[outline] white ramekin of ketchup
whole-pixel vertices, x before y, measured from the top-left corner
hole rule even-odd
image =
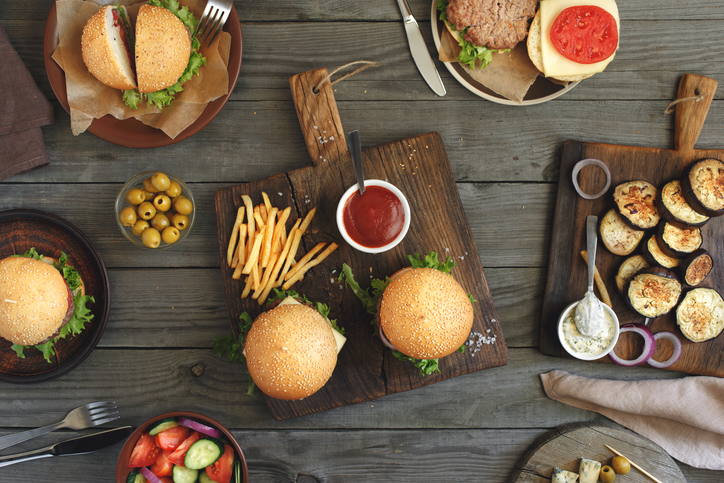
[[[350,245],[358,250],[369,253],[380,253],[388,250],[400,243],[408,231],[411,217],[409,204],[400,190],[390,183],[380,180],[365,180],[365,192],[360,196],[358,183],[348,189],[341,198],[337,208],[336,218],[339,231]]]

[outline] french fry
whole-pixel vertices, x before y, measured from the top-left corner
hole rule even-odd
[[[250,197],[247,195],[242,195],[242,199],[246,209],[247,223],[247,231],[249,238],[248,243],[246,249],[246,254],[250,253],[252,246],[254,242],[255,229],[255,225],[253,215],[253,204]]]
[[[280,255],[276,254],[270,257],[269,263],[264,272],[263,276],[259,285],[252,295],[252,299],[257,299],[262,293],[265,289],[269,281],[278,257]]]
[[[327,257],[334,251],[339,247],[336,243],[331,243],[317,258],[309,262],[305,265],[299,269],[293,277],[283,284],[282,289],[287,290],[297,281],[303,277],[306,272],[311,268],[317,265]]]
[[[259,268],[258,264],[254,264],[252,268],[251,274],[253,281],[252,285],[252,289],[257,290],[260,283],[260,279]]]
[[[283,223],[281,233],[280,242],[282,246],[286,243],[287,237],[287,232],[286,227]]]
[[[244,268],[245,256],[245,252],[246,252],[244,243],[246,235],[246,225],[241,223],[239,231],[239,241],[236,252],[234,256],[234,261],[232,265],[235,269],[232,275],[232,279],[237,280],[241,278],[242,270]]]
[[[268,222],[269,213],[265,205],[261,204],[260,206],[259,204],[259,212],[261,217],[265,224],[266,223]]]
[[[267,213],[270,213],[272,209],[272,205],[268,196],[266,192],[262,192],[262,197],[264,205],[266,209]]]
[[[258,299],[259,305],[263,304],[271,290],[277,286],[277,277],[281,269],[290,250],[293,239],[291,235],[287,240],[281,253],[278,257],[274,265],[273,270],[266,286]],[[296,230],[300,220],[297,221],[294,226],[293,230]]]
[[[281,242],[281,234],[290,215],[291,209],[290,207],[285,208],[287,209],[282,210],[281,215],[278,215],[278,219],[274,230],[271,242],[271,249],[272,253],[278,253],[285,242]]]
[[[595,282],[600,294],[602,302],[612,308],[612,302],[604,282],[598,270],[594,264],[594,278]],[[586,263],[588,263],[587,251],[583,250],[585,251],[581,251],[581,255]]]
[[[284,266],[281,274],[277,282],[277,286],[281,286],[289,270],[295,255],[300,243],[302,232],[298,227],[291,230],[289,236],[292,240],[290,249]]]
[[[266,222],[258,212],[255,212],[253,216],[256,222],[258,230],[259,230],[266,225]]]
[[[243,274],[250,274],[252,270],[252,267],[256,265],[258,261],[259,253],[264,234],[266,230],[264,226],[256,236],[251,252],[248,257],[242,271]]]
[[[303,221],[300,226],[300,229],[301,233],[304,233],[309,225],[316,212],[316,207],[311,209],[305,217]]]
[[[227,265],[231,267],[236,247],[239,227],[242,222],[245,208],[244,206],[240,206],[237,211],[237,215],[234,223],[228,247],[227,248]]]
[[[250,276],[248,276],[245,283],[245,287],[241,295],[241,298],[245,298],[250,294],[253,283],[253,278],[250,274]]]
[[[260,254],[260,266],[265,269],[269,263],[272,249],[272,240],[275,229],[276,216],[277,208],[272,208],[271,212],[268,215],[265,234]]]
[[[323,242],[320,242],[311,250],[300,259],[291,269],[285,276],[285,280],[289,280],[307,263],[311,260],[313,256],[323,248],[327,244]]]

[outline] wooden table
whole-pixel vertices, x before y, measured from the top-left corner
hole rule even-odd
[[[449,94],[440,99],[427,87],[411,59],[396,2],[314,1],[235,2],[243,26],[244,52],[241,75],[229,104],[203,131],[180,143],[152,150],[122,148],[87,134],[72,136],[68,116],[52,94],[43,65],[41,38],[52,0],[2,0],[0,22],[36,81],[55,107],[56,123],[42,129],[52,164],[29,174],[16,176],[0,184],[0,209],[31,208],[52,212],[76,224],[98,246],[109,270],[112,290],[112,317],[97,349],[75,371],[50,382],[28,385],[0,384],[0,436],[61,420],[68,410],[92,400],[114,399],[123,411],[119,424],[137,425],[159,413],[181,409],[204,413],[231,427],[245,450],[252,481],[505,481],[517,459],[536,438],[553,427],[570,422],[603,420],[602,416],[555,403],[544,395],[538,375],[557,368],[588,377],[634,380],[679,378],[682,374],[643,368],[630,369],[542,356],[538,348],[539,326],[561,145],[567,139],[671,148],[674,119],[663,111],[675,95],[680,75],[690,72],[724,80],[724,41],[720,28],[724,12],[715,2],[696,0],[692,2],[631,0],[619,2],[622,22],[621,50],[605,72],[583,82],[560,99],[532,107],[505,107],[478,98],[459,85],[441,64],[439,70]],[[366,403],[281,422],[272,420],[261,398],[245,397],[246,372],[210,353],[213,339],[230,333],[220,277],[213,197],[217,189],[302,167],[308,158],[293,106],[288,80],[294,74],[322,67],[332,69],[360,58],[382,63],[334,86],[343,126],[361,131],[364,146],[372,146],[429,131],[441,132],[492,291],[510,353],[510,364]],[[179,248],[156,253],[138,250],[122,237],[113,220],[113,200],[122,183],[136,173],[150,169],[168,170],[190,183],[196,197],[199,216],[192,235]],[[120,445],[90,455],[39,461],[0,469],[2,482],[41,481],[112,481]],[[697,146],[721,149],[724,136],[724,101],[718,92]],[[431,47],[430,0],[409,1]],[[721,482],[723,473],[680,466],[689,483]],[[71,433],[62,431],[20,446],[27,449],[66,439]],[[197,378],[190,369],[200,363],[205,369]]]

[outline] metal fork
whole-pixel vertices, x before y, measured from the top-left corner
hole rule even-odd
[[[205,8],[196,30],[196,36],[203,46],[205,42],[209,46],[215,39],[223,27],[230,13],[233,4],[233,0],[208,0]]]
[[[2,437],[0,437],[0,450],[19,443],[61,428],[69,428],[75,430],[80,430],[101,425],[119,418],[118,412],[114,402],[111,401],[90,403],[72,410],[68,414],[62,421],[46,426]]]

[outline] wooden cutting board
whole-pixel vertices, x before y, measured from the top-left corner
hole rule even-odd
[[[401,244],[387,252],[375,255],[358,252],[347,244],[338,231],[335,220],[337,203],[344,191],[357,182],[331,87],[327,81],[317,94],[313,89],[327,74],[326,68],[292,76],[290,82],[295,106],[312,164],[288,173],[219,190],[215,197],[222,275],[231,328],[237,336],[239,315],[246,310],[254,319],[263,309],[251,298],[241,299],[240,282],[231,279],[232,271],[226,264],[226,249],[242,194],[248,194],[256,204],[262,202],[262,193],[266,191],[275,207],[293,207],[288,226],[315,206],[318,212],[304,237],[300,253],[305,253],[318,242],[336,242],[340,246],[323,263],[309,271],[293,288],[310,299],[328,303],[332,315],[346,331],[347,342],[339,356],[335,372],[324,388],[310,397],[292,402],[266,398],[267,405],[274,419],[284,419],[375,399],[386,395],[416,388],[463,374],[507,364],[508,351],[475,243],[462,206],[442,139],[438,133],[429,133],[362,150],[365,178],[388,180],[401,190],[409,202],[412,214],[409,232]],[[382,278],[409,264],[406,254],[435,251],[443,258],[448,255],[458,263],[451,273],[476,300],[473,333],[479,334],[476,339],[484,339],[477,352],[456,353],[440,361],[441,374],[422,377],[412,364],[397,361],[373,333],[372,316],[367,314],[354,294],[337,280],[343,262],[352,267],[356,279],[363,288],[369,286],[371,278]]]
[[[674,149],[659,149],[573,141],[567,141],[563,149],[549,260],[548,274],[541,321],[540,349],[546,355],[567,356],[557,337],[558,317],[567,305],[583,297],[587,284],[587,267],[579,253],[586,249],[585,222],[587,215],[598,215],[600,219],[613,205],[611,193],[616,185],[627,181],[639,179],[645,180],[660,188],[668,181],[681,177],[684,169],[696,160],[710,157],[724,160],[724,150],[699,150],[694,147],[702,128],[717,85],[716,80],[686,73],[680,81],[678,99],[707,94],[700,102],[691,101],[679,103],[676,107]],[[666,316],[650,321],[649,328],[655,333],[663,331],[674,332],[683,342],[683,351],[679,361],[668,369],[702,375],[724,376],[724,335],[702,343],[691,343],[679,332],[673,311]],[[596,200],[585,200],[577,195],[572,183],[572,169],[577,162],[586,158],[597,158],[607,164],[611,172],[612,181],[609,193]],[[599,240],[596,263],[613,301],[613,307],[622,324],[637,322],[643,324],[644,318],[631,310],[617,290],[614,278],[620,264],[626,258],[612,255]],[[714,261],[714,270],[700,286],[715,288],[721,292],[724,282],[724,218],[713,218],[702,229],[703,247],[709,251]],[[628,333],[622,335],[615,349],[617,354],[628,359],[636,358],[641,352],[641,337]],[[605,177],[601,169],[583,169],[579,182],[584,192],[596,193],[604,186]],[[666,360],[671,352],[667,342],[654,356],[658,360]],[[600,361],[610,361],[607,356]]]
[[[660,481],[668,483],[685,483],[686,480],[674,460],[660,447],[649,440],[619,426],[601,423],[574,423],[561,426],[545,434],[536,440],[515,465],[507,483],[550,483],[552,472],[554,467],[578,473],[581,457],[591,459],[610,466],[612,458],[616,455],[604,446],[609,445],[638,465]],[[633,466],[628,474],[616,476],[616,481],[622,483],[651,483],[651,480]]]

